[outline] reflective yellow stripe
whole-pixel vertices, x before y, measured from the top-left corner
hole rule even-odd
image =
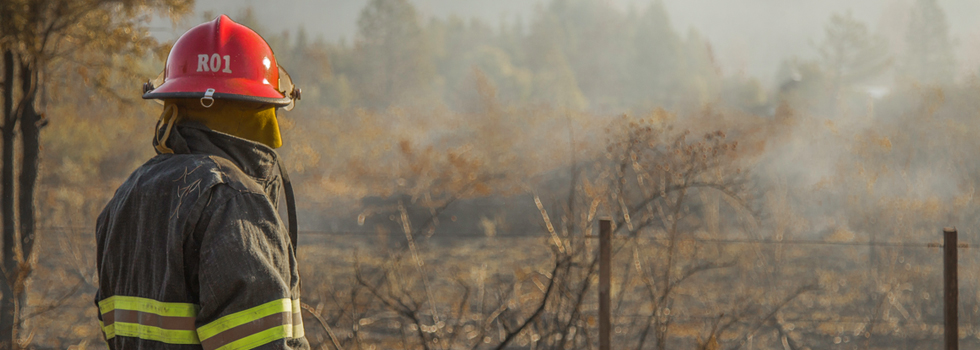
[[[123,336],[134,337],[142,339],[158,341],[170,344],[200,344],[197,333],[192,330],[169,330],[156,327],[124,322],[116,322],[105,328],[114,330],[114,335]],[[109,338],[107,330],[107,338]]]
[[[305,333],[304,326],[302,320],[302,312],[299,299],[293,299],[292,302],[292,311],[294,315],[293,320],[294,320],[293,327],[293,337],[296,338],[304,337]]]
[[[290,325],[282,325],[259,332],[242,338],[220,347],[214,350],[248,350],[275,340],[285,338],[293,338],[293,327]]]
[[[127,296],[113,296],[99,302],[100,313],[104,320],[98,320],[107,340],[117,336],[124,336],[157,341],[172,344],[200,344],[197,334],[193,327],[193,322],[199,308],[196,304],[186,303],[160,302],[152,299]],[[147,321],[151,324],[134,323]],[[168,328],[160,328],[161,324]]]
[[[115,325],[111,324],[108,326],[104,326],[103,322],[100,320],[99,322],[103,332],[104,332],[105,337],[107,340],[113,338],[115,335],[114,330],[114,326]]]
[[[111,324],[109,325],[104,327],[103,329],[106,335],[106,338],[109,339],[113,338],[115,335],[115,324]]]
[[[275,314],[285,312],[292,313],[292,301],[287,298],[270,302],[242,311],[225,316],[206,325],[198,329],[198,335],[202,341],[212,337],[222,332],[230,329],[261,318]],[[228,344],[225,346],[234,344],[240,341],[252,337],[249,336]],[[267,333],[265,331],[253,334],[254,335]],[[292,334],[290,326],[290,336]]]
[[[181,317],[196,317],[199,308],[196,304],[184,303],[162,302],[151,299],[118,295],[110,297],[99,302],[100,313],[103,314],[118,309],[122,309],[150,313],[162,316]]]
[[[99,320],[99,324],[107,340],[117,336],[124,336],[157,341],[172,344],[198,344],[221,333],[266,317],[265,322],[272,321],[277,324],[276,318],[266,318],[278,314],[282,314],[281,325],[275,325],[263,330],[257,329],[255,333],[249,334],[238,339],[225,339],[237,332],[248,332],[247,328],[240,328],[212,341],[212,346],[223,344],[217,349],[249,349],[278,339],[303,337],[305,332],[302,321],[300,301],[286,298],[270,302],[223,317],[195,330],[188,330],[194,326],[179,320],[175,325],[173,318],[160,319],[159,317],[196,317],[199,309],[198,305],[187,303],[160,302],[152,299],[126,296],[114,296],[99,302],[100,313],[105,317],[116,317],[116,319]],[[146,316],[156,317],[148,324],[140,324]],[[253,324],[253,328],[259,324]]]

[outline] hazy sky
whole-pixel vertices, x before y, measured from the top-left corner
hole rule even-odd
[[[782,59],[789,57],[813,58],[816,53],[812,45],[822,39],[823,26],[832,13],[850,11],[873,31],[881,33],[900,44],[904,35],[903,18],[912,0],[663,0],[675,29],[683,35],[693,28],[709,39],[725,74],[745,73],[769,82]],[[368,0],[288,0],[275,2],[252,0],[197,0],[197,14],[206,11],[229,14],[233,17],[247,7],[253,7],[256,15],[267,29],[277,32],[294,31],[302,25],[313,36],[321,36],[329,41],[352,38],[356,29],[356,18]],[[454,13],[464,18],[477,17],[493,25],[520,17],[527,23],[533,16],[535,7],[547,2],[543,0],[411,0],[424,17],[444,17]],[[977,72],[980,63],[980,0],[938,0],[946,12],[954,39],[961,71]],[[188,25],[202,21],[200,15],[194,15],[185,25],[172,31],[166,26],[158,26],[155,34],[164,39],[176,38]],[[641,9],[651,1],[620,0],[594,0],[610,2],[625,12],[629,7]]]

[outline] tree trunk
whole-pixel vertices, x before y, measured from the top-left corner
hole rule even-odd
[[[22,107],[20,113],[20,124],[23,156],[19,181],[19,191],[20,243],[21,263],[26,263],[33,267],[36,236],[35,232],[36,226],[35,196],[37,180],[39,173],[40,139],[40,131],[45,122],[43,115],[36,110],[36,102],[38,94],[39,78],[39,69],[37,64],[25,64],[21,68],[21,75],[23,94]]]
[[[35,230],[36,226],[35,199],[37,179],[39,170],[39,161],[40,151],[39,134],[44,121],[43,115],[39,114],[35,107],[38,89],[39,75],[37,62],[22,62],[20,75],[22,90],[21,104],[18,112],[20,121],[22,151],[21,169],[18,184],[19,204],[18,209],[20,230],[19,235],[19,246],[15,255],[18,265],[16,269],[17,274],[13,286],[14,315],[13,340],[17,341],[17,330],[20,326],[20,314],[26,304],[26,281],[32,272],[36,258],[35,250],[36,234]]]
[[[35,259],[36,223],[35,197],[37,181],[39,174],[40,140],[40,131],[46,122],[43,115],[37,111],[36,105],[39,89],[39,64],[23,65],[21,73],[24,91],[23,108],[20,114],[23,159],[22,159],[19,189],[20,200],[19,208],[21,236],[20,241],[23,261],[32,265]]]
[[[3,269],[4,277],[0,282],[0,322],[0,349],[13,349],[15,315],[16,315],[12,284],[17,263],[14,259],[14,244],[16,232],[14,202],[14,143],[16,119],[13,108],[14,56],[10,49],[5,49],[3,56],[4,82],[3,87],[4,109],[4,123],[2,127],[2,174],[0,178],[2,182],[0,197],[1,197],[3,228]]]

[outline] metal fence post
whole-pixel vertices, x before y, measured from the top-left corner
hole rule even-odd
[[[958,247],[957,240],[957,232],[955,228],[944,228],[944,290],[945,350],[958,350],[958,296],[957,251]]]
[[[610,297],[611,273],[611,227],[610,220],[602,219],[599,223],[600,238],[599,271],[599,350],[611,350]]]

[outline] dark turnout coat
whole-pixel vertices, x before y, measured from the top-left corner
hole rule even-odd
[[[158,154],[136,170],[120,187],[99,217],[96,228],[99,287],[95,300],[99,310],[99,321],[110,349],[308,349],[299,306],[299,279],[294,249],[286,228],[277,211],[279,192],[283,184],[277,154],[267,146],[208,129],[195,123],[176,127],[167,141],[176,154]]]

